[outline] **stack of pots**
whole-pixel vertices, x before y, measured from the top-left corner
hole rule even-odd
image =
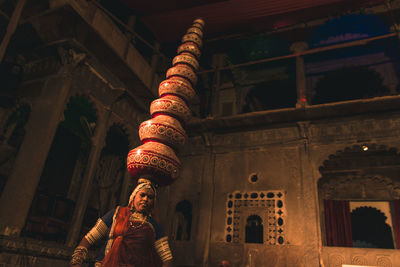
[[[197,81],[197,77],[195,73],[199,66],[200,49],[202,45],[204,22],[202,19],[196,19],[183,37],[182,42],[177,51],[177,55],[172,62],[173,67],[168,70],[166,76],[167,79],[160,83],[159,88],[159,98],[153,101],[150,107],[151,119],[143,122],[139,128],[139,135],[142,145],[133,149],[128,153],[127,162],[127,167],[132,177],[136,179],[143,178],[147,179],[161,186],[171,185],[178,177],[181,164],[176,154],[185,144],[187,137],[183,127],[192,115],[188,105],[193,99],[195,95],[194,87]]]

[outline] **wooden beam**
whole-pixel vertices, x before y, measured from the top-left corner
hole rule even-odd
[[[25,7],[26,0],[18,0],[18,1],[12,15],[8,25],[7,28],[6,33],[0,45],[0,62],[1,64],[10,40],[16,29],[19,23],[20,18],[24,5]]]

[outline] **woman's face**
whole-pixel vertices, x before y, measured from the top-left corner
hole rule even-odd
[[[136,211],[144,213],[149,213],[153,207],[154,201],[154,192],[150,189],[146,188],[140,191],[136,194],[133,202],[134,208]]]

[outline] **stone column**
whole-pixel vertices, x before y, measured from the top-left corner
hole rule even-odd
[[[79,195],[76,204],[72,218],[70,228],[67,236],[66,245],[71,247],[75,245],[78,240],[81,229],[82,224],[93,184],[93,180],[95,171],[98,164],[99,159],[101,151],[105,144],[105,139],[107,131],[108,122],[111,116],[112,109],[108,110],[102,110],[103,116],[100,116],[94,135],[92,138],[92,145],[87,164],[84,174],[82,183],[81,183]]]
[[[296,81],[297,95],[297,99],[296,108],[299,108],[304,107],[308,105],[306,91],[307,90],[306,85],[306,80],[305,71],[304,60],[302,56],[297,56],[296,59]],[[296,54],[304,51],[308,49],[308,44],[304,42],[296,42],[291,45],[290,50],[294,53]]]
[[[58,74],[48,79],[43,87],[41,96],[37,98],[33,104],[30,118],[26,126],[26,134],[18,155],[12,172],[7,182],[0,200],[0,234],[11,236],[18,236],[25,223],[43,168],[57,128],[69,96],[72,78],[72,70],[75,66],[69,64],[63,66]]]
[[[303,229],[304,251],[302,259],[303,266],[320,266],[319,258],[321,257],[319,250],[321,243],[320,219],[319,214],[317,180],[314,174],[313,168],[311,139],[310,128],[310,122],[298,122],[299,135],[302,140],[299,144],[298,150],[301,168],[301,197],[303,218],[302,218],[304,227]]]
[[[212,66],[215,70],[214,75],[212,86],[211,103],[211,110],[210,115],[212,116],[216,116],[220,115],[221,111],[220,110],[220,99],[219,94],[221,81],[220,80],[221,76],[221,72],[220,69],[223,65],[224,64],[225,56],[222,54],[216,54],[213,56],[212,63],[213,61]]]
[[[0,45],[0,63],[1,63],[4,57],[7,48],[12,36],[14,33],[19,23],[20,18],[21,14],[26,2],[26,0],[19,0],[17,3],[9,22],[8,26],[7,27],[6,32],[2,41]]]
[[[154,84],[154,79],[156,75],[158,66],[159,66],[160,48],[160,43],[156,41],[154,44],[154,47],[152,56],[151,60],[152,76],[151,81],[152,79],[152,84]]]
[[[205,141],[205,145],[208,151],[204,154],[205,160],[202,177],[201,189],[201,193],[199,201],[199,207],[201,207],[198,218],[199,218],[198,225],[198,233],[196,237],[195,257],[195,261],[198,266],[208,266],[209,256],[210,242],[211,242],[210,238],[212,229],[212,218],[214,195],[215,188],[214,184],[215,174],[215,153],[213,152],[212,141],[212,133],[205,133],[204,136]]]
[[[119,202],[120,205],[127,205],[130,194],[131,193],[129,189],[131,188],[131,184],[133,181],[128,171],[126,170],[124,174],[123,180],[122,183],[121,192]]]
[[[123,56],[126,60],[129,49],[130,44],[133,43],[133,44],[135,43],[134,34],[130,33],[132,32],[128,32],[126,33],[127,39],[126,47],[125,49],[124,54]],[[128,26],[133,32],[136,22],[136,16],[129,16],[128,21],[127,27]]]

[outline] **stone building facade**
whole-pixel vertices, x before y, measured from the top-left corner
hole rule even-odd
[[[400,266],[400,253],[397,246],[396,223],[392,202],[400,198],[399,154],[397,150],[400,146],[400,125],[397,62],[386,61],[378,68],[390,90],[389,95],[314,105],[306,102],[313,96],[305,89],[316,86],[316,69],[331,69],[329,61],[304,61],[301,56],[293,56],[296,98],[291,107],[272,110],[260,110],[252,104],[248,113],[243,113],[247,93],[255,88],[254,81],[287,78],[286,67],[262,68],[256,71],[233,69],[228,76],[218,72],[211,87],[213,97],[208,104],[205,118],[194,118],[187,126],[190,141],[179,155],[183,166],[180,179],[171,186],[159,189],[158,203],[161,223],[169,236],[176,266],[217,266],[223,260],[229,260],[232,266],[268,266],[341,267],[345,264],[363,266]],[[21,26],[6,55],[6,60],[10,65],[9,74],[18,77],[17,86],[8,85],[0,111],[1,150],[0,159],[1,191],[0,206],[0,266],[67,266],[74,247],[98,216],[117,204],[125,204],[134,185],[123,166],[126,151],[138,145],[138,125],[147,118],[149,103],[157,96],[157,87],[162,78],[155,71],[156,54],[149,62],[135,47],[131,41],[132,35],[125,33],[100,9],[90,1],[76,0],[50,0],[26,8],[29,15]],[[385,215],[393,235],[393,248],[377,248],[328,246],[324,200],[350,200],[351,212],[365,207],[374,209]],[[213,61],[214,66],[230,65],[227,54],[216,54]],[[308,46],[303,42],[289,45],[292,54],[307,51]],[[372,57],[362,56],[359,62],[380,63],[377,52]],[[350,61],[348,56],[343,62],[333,62],[341,67]]]

